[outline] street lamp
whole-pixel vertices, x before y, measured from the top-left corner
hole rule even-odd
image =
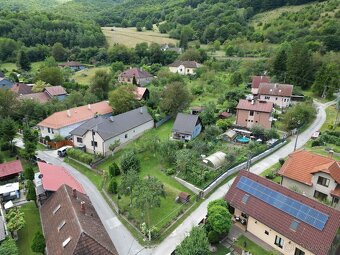
[[[297,125],[298,123],[298,127],[296,129],[296,138],[294,147],[294,151],[296,151],[298,139],[299,134],[299,130],[300,120],[298,120]]]

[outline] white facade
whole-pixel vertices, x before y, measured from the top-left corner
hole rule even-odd
[[[194,75],[196,73],[196,69],[198,68],[187,68],[183,65],[181,65],[177,67],[169,67],[169,71],[173,73],[177,73],[183,75]]]
[[[48,136],[51,138],[49,139],[54,139],[55,136],[59,134],[60,135],[63,137],[65,137],[69,136],[71,131],[78,127],[86,121],[81,121],[83,122],[80,122],[67,126],[57,129],[50,128],[42,126],[39,126],[41,137],[46,138],[44,137]]]
[[[289,97],[285,97],[269,95],[260,95],[259,98],[261,100],[268,101],[266,102],[271,102],[275,105],[281,108],[285,108],[289,106],[291,102],[291,98]]]
[[[119,139],[121,145],[138,137],[144,132],[154,127],[154,121],[150,119],[150,121],[116,136],[105,141],[100,136],[96,131],[92,137],[92,131],[87,131],[84,136],[81,137],[73,135],[73,141],[75,146],[86,145],[86,151],[90,153],[94,153],[104,155],[108,155],[112,152],[109,150],[109,146]],[[93,147],[92,141],[94,141],[95,147]]]

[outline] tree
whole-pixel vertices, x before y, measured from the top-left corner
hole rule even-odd
[[[179,82],[173,82],[166,87],[163,92],[163,99],[160,104],[160,107],[162,111],[171,116],[176,116],[177,113],[182,111],[189,106],[191,99],[190,94],[187,88],[183,83]]]
[[[339,88],[339,80],[340,76],[338,70],[338,69],[335,64],[331,63],[325,64],[327,63],[324,63],[319,70],[316,75],[316,77],[312,87],[313,93],[321,97],[332,98],[333,94],[336,93]]]
[[[129,171],[134,171],[139,172],[140,170],[140,161],[137,156],[135,152],[133,150],[129,150],[122,155],[120,163],[122,172],[126,173]]]
[[[34,252],[39,253],[43,253],[44,255],[46,245],[44,236],[43,235],[39,230],[38,232],[36,232],[31,245],[31,250]]]
[[[314,107],[310,104],[306,103],[301,103],[295,105],[287,110],[287,111],[284,115],[282,121],[286,130],[288,131],[296,128],[300,128],[314,119],[316,115],[316,111]]]
[[[153,25],[151,21],[149,20],[148,19],[145,23],[145,26],[146,30],[153,30]]]
[[[111,179],[108,186],[108,192],[112,194],[117,194],[118,190],[117,186],[118,188],[117,180],[116,182],[115,178],[111,178]]]
[[[109,171],[110,177],[118,176],[120,173],[120,169],[118,165],[114,162],[109,166]]]
[[[136,25],[136,29],[139,33],[140,32],[143,30],[143,26],[142,22],[137,22]]]
[[[17,55],[17,60],[16,64],[18,68],[25,71],[29,71],[31,68],[31,63],[25,51],[24,50],[20,50]]]
[[[191,171],[193,167],[193,161],[194,163],[197,159],[197,156],[195,152],[193,150],[187,149],[183,149],[176,152],[175,151],[176,157],[176,164],[175,164],[177,171],[182,172],[183,172],[183,174],[187,176]]]
[[[230,119],[219,119],[218,121],[217,119],[216,126],[219,128],[224,131],[228,130],[233,124],[232,120]]]
[[[3,255],[19,255],[19,251],[17,246],[15,240],[10,237],[8,237],[1,243],[0,248],[0,254]]]
[[[99,70],[95,72],[95,75],[92,81],[92,83],[90,87],[90,91],[97,96],[98,99],[102,100],[107,98],[110,85],[111,78],[111,74],[104,70]]]
[[[137,172],[132,170],[131,170],[126,173],[123,174],[121,182],[119,186],[119,193],[120,193],[126,196],[130,196],[130,205],[132,205],[133,197],[133,196],[135,193],[133,192],[135,187],[137,186],[140,181],[140,179]]]
[[[131,85],[127,85],[129,86],[121,86],[111,92],[110,93],[109,97],[110,105],[112,106],[114,114],[118,114],[123,113],[129,111],[138,107],[139,103],[136,98],[134,93],[135,89],[135,87]]]
[[[232,217],[227,208],[223,206],[219,205],[214,205],[209,208],[207,221],[208,219],[209,224],[214,231],[220,234],[224,233],[228,233],[231,227],[232,221],[231,219]]]
[[[228,208],[228,205],[226,201],[222,198],[221,199],[217,199],[210,202],[209,203],[207,209],[208,207],[208,214],[210,210],[215,206],[221,206],[227,208]]]
[[[272,73],[276,76],[278,80],[283,82],[287,71],[287,53],[285,49],[281,49],[276,55],[274,59],[272,69]]]
[[[67,58],[67,51],[63,46],[61,43],[55,43],[52,47],[52,55],[56,61],[65,61]]]
[[[186,237],[180,245],[176,247],[176,255],[207,255],[210,253],[209,250],[209,242],[205,231],[202,227],[198,226],[192,229],[189,236]]]
[[[230,84],[234,86],[238,86],[241,85],[243,81],[242,76],[240,72],[236,71],[237,72],[233,72],[230,78]]]
[[[111,70],[113,74],[117,73],[119,71],[123,71],[124,69],[124,63],[120,61],[115,61],[117,62],[113,62],[111,66]]]
[[[5,89],[0,89],[0,117],[3,118],[9,117],[14,115],[16,112],[18,108],[18,104],[17,95],[13,92],[9,90]]]
[[[16,124],[14,120],[9,117],[4,118],[6,119],[1,120],[0,127],[0,132],[1,140],[2,140],[6,143],[10,144],[10,145],[13,151],[13,141],[17,132],[18,129]]]
[[[8,213],[6,214],[5,219],[6,217],[7,226],[8,230],[12,233],[15,231],[17,231],[23,228],[26,223],[25,222],[24,217],[24,213],[22,212],[17,208],[12,208],[14,209],[10,209]]]
[[[204,109],[199,115],[201,119],[203,126],[208,125],[214,124],[216,120],[216,104],[213,102],[209,102],[207,106]]]
[[[29,180],[27,182],[27,191],[28,189],[26,196],[27,201],[32,201],[30,200],[36,201],[36,194],[35,187],[33,183],[33,181]]]
[[[31,128],[26,127],[23,131],[23,140],[25,148],[24,150],[24,154],[23,156],[28,159],[34,158],[37,147],[38,141],[39,136],[38,131],[30,129]]]
[[[38,81],[37,80],[33,86],[32,91],[32,92],[36,93],[39,92],[43,92],[46,87],[50,86],[51,85],[46,83],[46,82],[39,80]]]
[[[34,171],[32,167],[31,166],[27,166],[26,168],[25,166],[24,172],[24,176],[26,180],[31,180],[31,182],[34,178]]]
[[[63,83],[64,79],[63,74],[60,68],[58,67],[46,67],[40,70],[40,71],[35,78],[35,80],[39,80],[43,81],[48,84],[55,85],[60,85]]]

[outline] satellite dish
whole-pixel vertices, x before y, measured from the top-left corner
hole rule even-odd
[[[43,177],[43,174],[39,174],[38,177],[40,179],[44,178]]]

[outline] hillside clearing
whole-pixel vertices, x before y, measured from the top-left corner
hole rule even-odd
[[[114,31],[112,31],[112,27],[102,27],[102,30],[106,38],[109,45],[112,45],[116,43],[122,44],[132,48],[136,46],[136,44],[144,42],[150,43],[167,44],[165,43],[175,44],[179,41],[171,38],[166,34],[162,34],[154,31],[150,31],[136,32],[136,28],[132,27],[128,28],[114,28],[113,27]]]
[[[78,83],[82,85],[90,85],[93,78],[94,78],[95,74],[96,71],[101,70],[109,71],[111,69],[108,67],[98,67],[94,68],[87,68],[83,70],[76,72],[72,75],[71,80],[73,80]]]

